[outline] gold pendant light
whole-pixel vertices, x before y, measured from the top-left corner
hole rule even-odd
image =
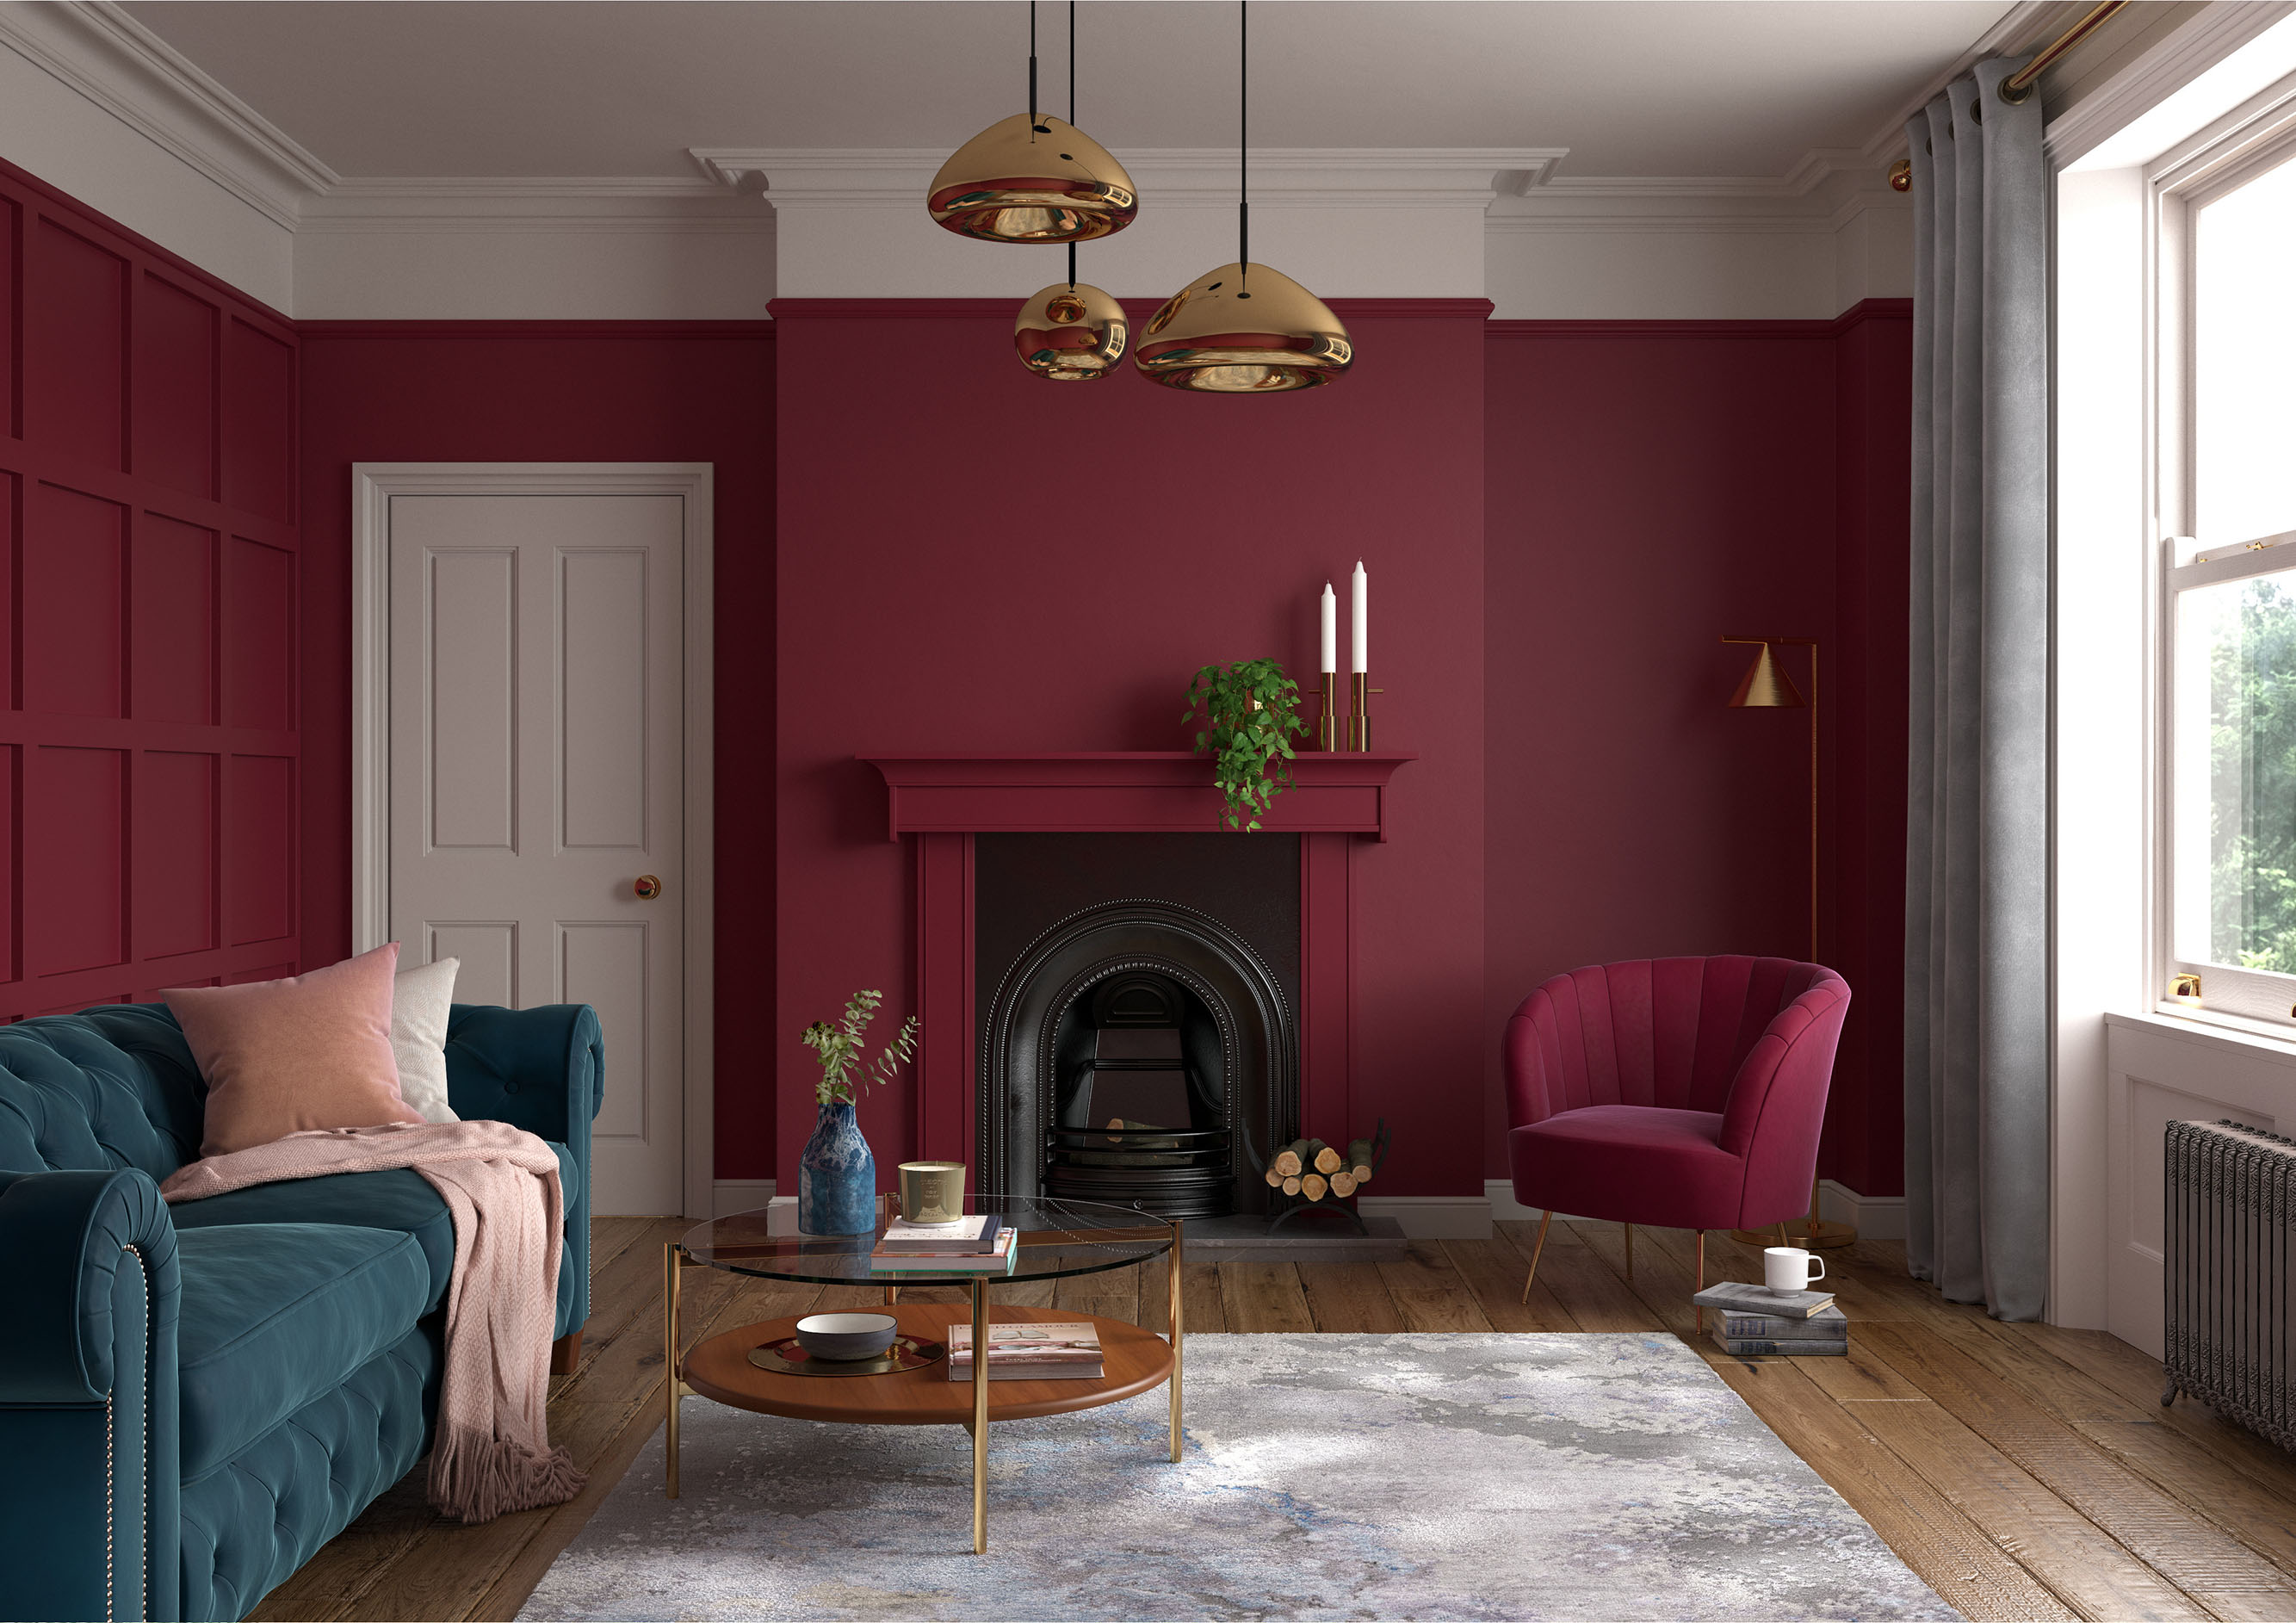
[[[1091,381],[1111,375],[1118,369],[1129,342],[1129,320],[1120,303],[1104,290],[1074,280],[1074,247],[1070,247],[1070,278],[1041,289],[1026,302],[1015,324],[1014,344],[1021,360],[1032,372],[1053,381]]]
[[[1129,340],[1129,320],[1120,302],[1103,289],[1077,282],[1078,245],[1071,241],[1067,246],[1068,275],[1066,281],[1041,289],[1026,302],[1016,321],[1013,341],[1022,363],[1037,374],[1053,381],[1092,381],[1112,375],[1123,358]],[[1069,79],[1071,127],[1075,117],[1076,4],[1070,0],[1069,20]]]
[[[1282,392],[1329,384],[1346,373],[1353,361],[1352,340],[1332,310],[1304,286],[1270,267],[1250,263],[1248,250],[1248,60],[1245,54],[1248,0],[1240,0],[1240,61],[1245,86],[1240,93],[1241,156],[1238,259],[1198,277],[1167,301],[1150,320],[1134,353],[1135,365],[1144,375],[1167,387],[1201,392],[1249,394]]]
[[[1125,228],[1137,214],[1137,195],[1127,171],[1105,148],[1067,121],[1037,111],[1034,0],[1030,5],[1029,111],[999,120],[960,147],[943,165],[929,188],[928,207],[934,222],[958,234],[996,242],[1054,243],[1095,239]]]

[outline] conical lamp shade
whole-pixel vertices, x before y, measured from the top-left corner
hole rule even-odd
[[[960,147],[944,164],[929,188],[928,209],[936,223],[953,232],[991,242],[1056,243],[1104,237],[1132,223],[1137,209],[1137,195],[1123,166],[1098,143],[1055,116],[1021,113],[997,122]]]
[[[1134,352],[1136,367],[1153,381],[1170,387],[1206,392],[1270,393],[1328,384],[1345,373],[1353,361],[1348,332],[1329,307],[1300,283],[1264,265],[1230,263],[1201,275],[1168,300],[1149,321]]]
[[[1090,381],[1112,374],[1128,350],[1129,321],[1120,303],[1105,291],[1089,284],[1060,282],[1041,290],[1026,302],[1015,324],[1014,342],[1023,364],[1039,375],[1055,381]]]
[[[1770,643],[1763,643],[1755,662],[1744,676],[1728,703],[1734,708],[1802,708],[1806,702],[1784,671],[1775,662]]]

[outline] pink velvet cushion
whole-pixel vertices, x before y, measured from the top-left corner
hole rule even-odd
[[[297,1131],[422,1121],[402,1098],[390,1034],[398,943],[390,943],[355,958],[294,978],[230,987],[174,988],[162,994],[180,1025],[208,1086],[201,1153],[210,1157],[267,1143]]]

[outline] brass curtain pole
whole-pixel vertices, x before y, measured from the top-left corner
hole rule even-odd
[[[2025,66],[2002,81],[1997,88],[2002,100],[2010,105],[2021,105],[2029,99],[2042,73],[2126,6],[2130,0],[2102,0],[2050,44],[2038,52]],[[1889,167],[1888,183],[1894,191],[1906,192],[1911,189],[1911,166],[1908,159],[1898,159]]]
[[[2128,4],[2128,0],[2102,0],[2051,44],[2038,52],[2024,67],[2003,81],[1999,86],[2001,99],[2011,104],[2021,104],[2028,99],[2041,73]]]

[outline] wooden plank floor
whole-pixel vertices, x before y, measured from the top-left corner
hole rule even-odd
[[[1183,1282],[1188,1326],[1194,1332],[1663,1331],[1680,1334],[1951,1603],[1972,1619],[2296,1619],[2296,1461],[2187,1399],[2162,1410],[2159,1363],[2104,1334],[1996,1322],[1906,1277],[1901,1246],[1868,1241],[1831,1257],[1838,1299],[1852,1323],[1849,1358],[1734,1360],[1693,1334],[1689,1234],[1638,1230],[1631,1281],[1616,1225],[1555,1225],[1529,1302],[1521,1299],[1531,1225],[1504,1223],[1491,1242],[1414,1242],[1403,1260],[1375,1265],[1190,1264]],[[259,1608],[258,1619],[509,1619],[619,1477],[660,1419],[663,1244],[687,1225],[678,1220],[622,1217],[594,1221],[594,1306],[579,1369],[553,1383],[552,1432],[591,1474],[590,1488],[570,1504],[469,1529],[440,1521],[423,1503],[422,1471],[398,1485]],[[766,1317],[877,1300],[873,1290],[779,1286],[695,1268],[684,1280],[689,1339]],[[1165,1330],[1168,1275],[1161,1265],[1051,1285],[1008,1287],[998,1299],[1109,1314]],[[1759,1255],[1719,1234],[1709,1237],[1709,1277],[1758,1278]]]

